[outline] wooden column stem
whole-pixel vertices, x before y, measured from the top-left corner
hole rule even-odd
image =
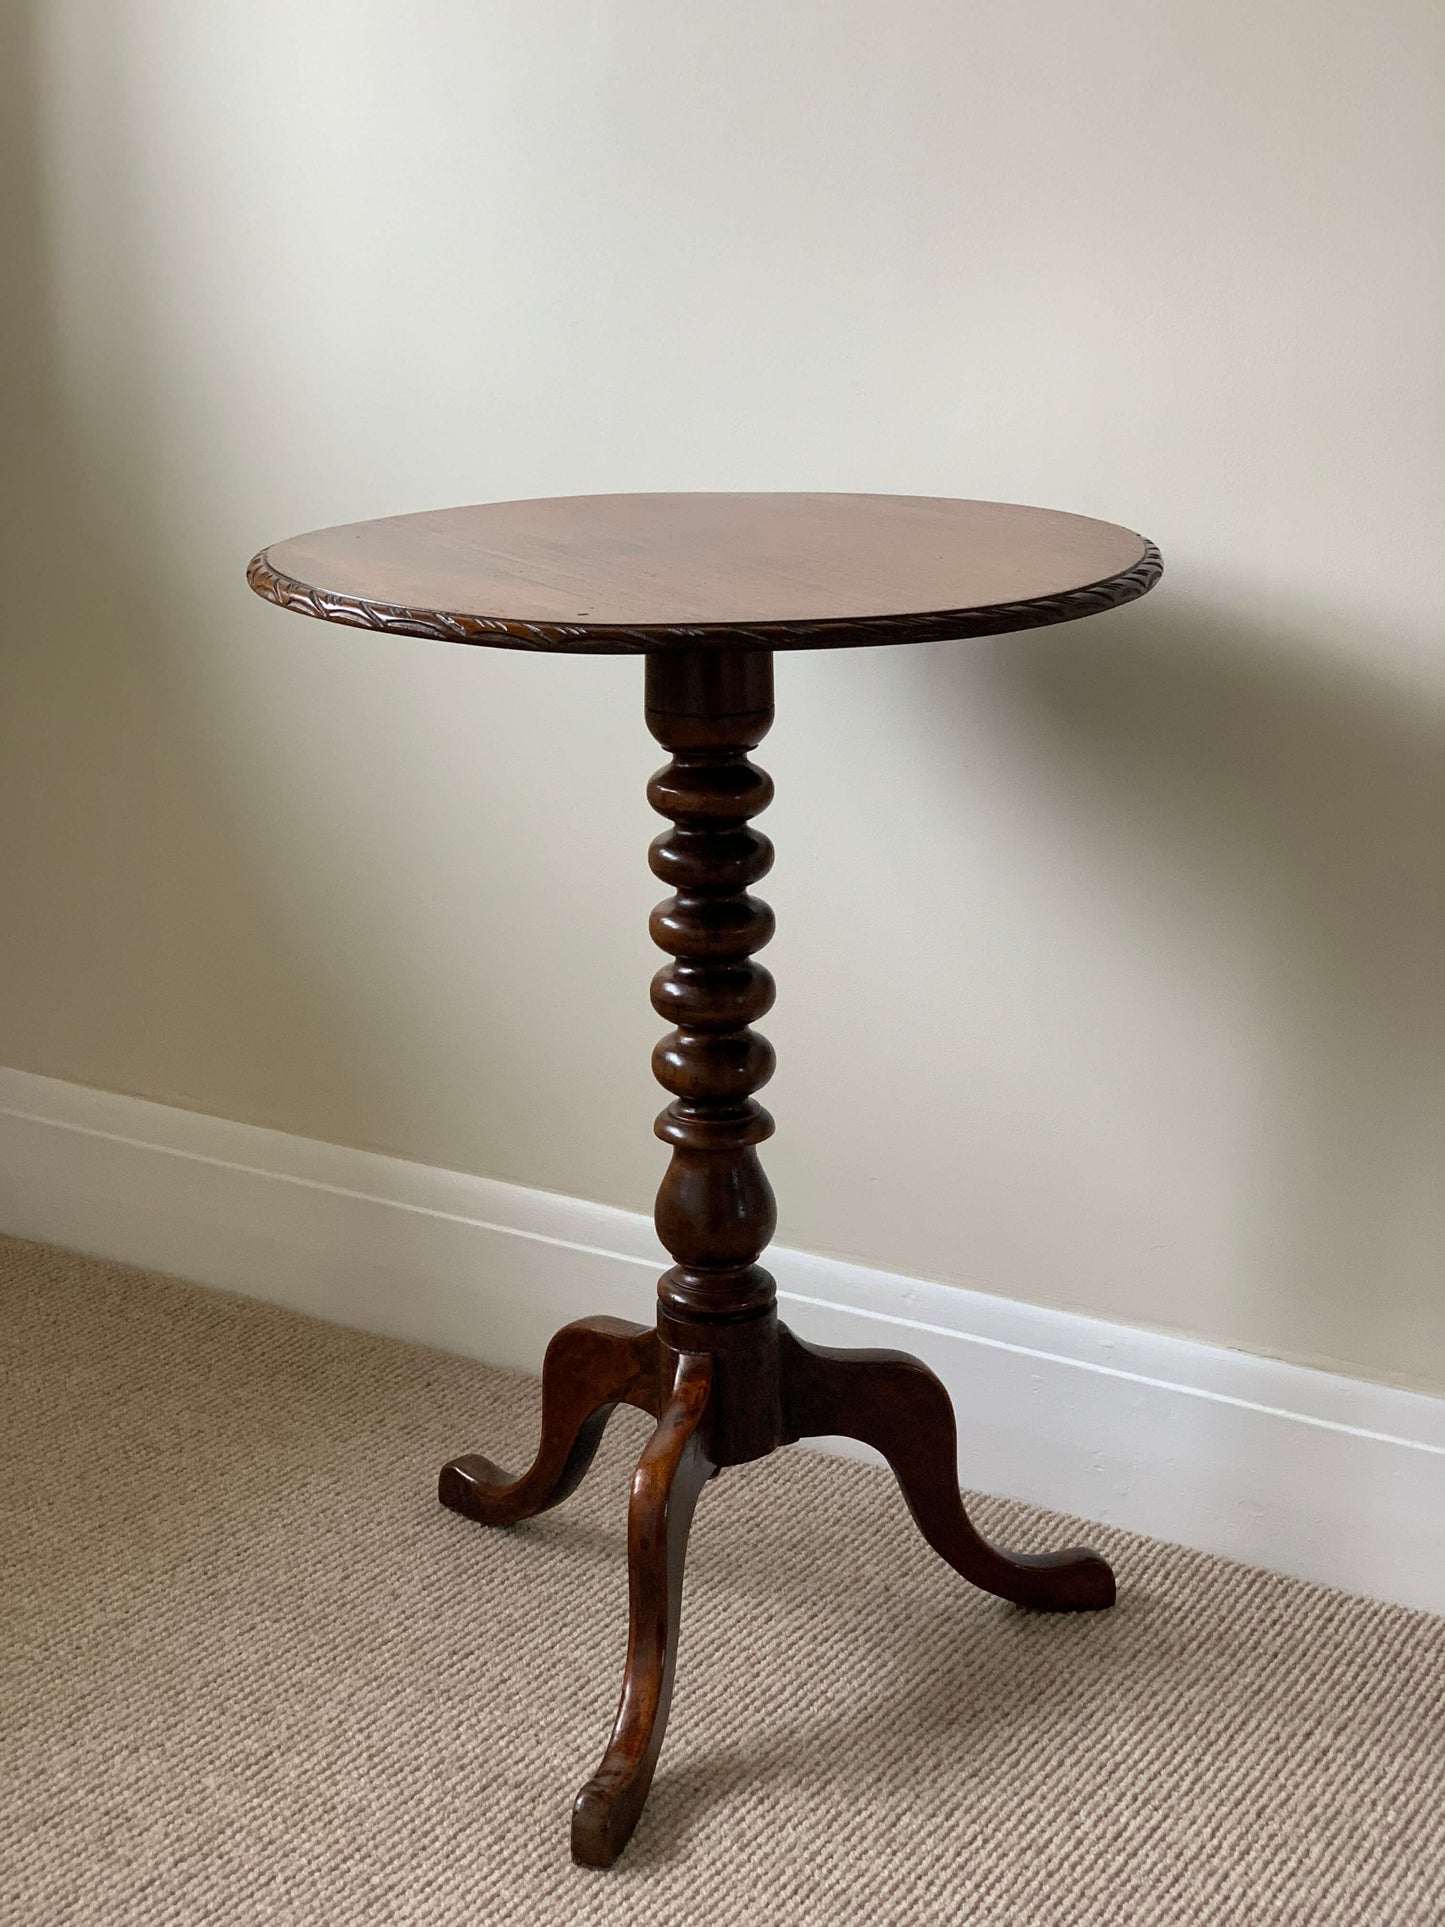
[[[659,1337],[678,1354],[707,1350],[714,1358],[714,1383],[705,1429],[709,1454],[720,1466],[763,1456],[782,1440],[774,1279],[757,1261],[775,1230],[777,1208],[756,1147],[773,1133],[773,1118],[752,1096],[773,1073],[771,1044],[750,1027],[774,1002],[774,979],[752,956],[773,935],[773,912],[747,889],[772,866],[773,846],[749,821],[772,800],[772,780],[747,757],[773,722],[772,660],[770,652],[661,651],[647,660],[646,721],[673,760],[648,783],[649,801],[673,824],[650,845],[650,868],[675,892],[652,913],[651,934],[672,959],[652,981],[653,1007],[675,1026],[653,1051],[653,1072],[672,1098],[654,1127],[673,1153],[656,1198],[655,1219],[660,1240],[676,1262],[659,1282]]]

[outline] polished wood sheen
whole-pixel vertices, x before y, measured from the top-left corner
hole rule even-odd
[[[555,1333],[543,1360],[542,1440],[533,1465],[523,1477],[513,1477],[481,1455],[464,1455],[445,1464],[440,1475],[439,1496],[444,1504],[486,1525],[514,1525],[559,1503],[573,1492],[591,1465],[609,1418],[618,1403],[629,1403],[659,1419],[661,1412],[658,1339],[655,1330],[601,1315],[572,1323]]]
[[[654,1216],[672,1265],[660,1278],[655,1328],[597,1316],[565,1326],[550,1342],[543,1366],[541,1438],[533,1466],[514,1477],[476,1453],[445,1464],[438,1489],[442,1504],[486,1526],[513,1526],[564,1500],[585,1474],[613,1409],[628,1402],[656,1420],[633,1479],[628,1518],[629,1632],[618,1711],[602,1761],[573,1803],[572,1853],[584,1865],[610,1866],[637,1826],[662,1746],[676,1666],[689,1526],[710,1477],[807,1436],[852,1436],[883,1455],[926,1542],[964,1579],[1019,1608],[1090,1612],[1114,1603],[1114,1575],[1085,1547],[1026,1554],[995,1547],[971,1524],[958,1485],[955,1415],[942,1382],[908,1354],[812,1346],[778,1323],[774,1280],[761,1263],[777,1214],[759,1152],[775,1126],[757,1097],[773,1070],[773,1049],[755,1027],[773,1003],[773,978],[757,957],[773,933],[773,913],[753,891],[771,866],[772,843],[754,823],[772,798],[772,781],[752,758],[773,721],[773,648],[974,635],[1071,619],[1142,595],[1161,572],[1153,545],[1110,524],[993,504],[849,496],[584,497],[399,518],[298,538],[255,558],[251,585],[273,601],[331,621],[503,646],[646,652],[645,720],[670,759],[649,781],[648,798],[668,826],[653,840],[648,861],[669,894],[652,914],[651,933],[668,960],[653,979],[652,1004],[670,1028],[654,1050],[653,1069],[669,1099],[655,1126],[668,1154]]]
[[[1130,530],[1076,515],[994,502],[869,494],[698,494],[548,498],[398,516],[317,531],[273,545],[252,559],[248,577],[256,592],[295,612],[382,631],[520,648],[615,653],[668,649],[807,648],[956,639],[1066,621],[1127,602],[1151,588],[1161,569],[1154,545]]]
[[[638,1822],[661,1748],[674,1678],[688,1532],[698,1497],[715,1468],[703,1445],[703,1426],[712,1388],[712,1359],[705,1353],[678,1357],[656,1431],[642,1453],[632,1482],[628,1520],[629,1582],[629,1635],[622,1693],[609,1742],[597,1770],[575,1798],[572,1821],[572,1853],[579,1864],[611,1866]]]

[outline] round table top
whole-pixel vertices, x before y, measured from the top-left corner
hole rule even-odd
[[[1067,513],[994,502],[866,494],[682,493],[545,498],[390,517],[300,535],[260,552],[247,572],[253,590],[284,608],[354,626],[461,642],[540,650],[623,653],[699,647],[806,648],[943,640],[1004,632],[1070,620],[1125,603],[1149,591],[1163,570],[1157,549],[1142,536],[1116,525]]]

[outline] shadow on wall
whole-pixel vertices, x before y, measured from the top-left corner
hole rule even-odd
[[[160,525],[155,429],[168,379],[148,334],[139,212],[128,188],[131,130],[125,125],[123,15],[89,10],[85,32],[109,31],[116,44],[87,54],[89,72],[113,58],[114,83],[86,101],[87,125],[109,164],[103,224],[86,208],[90,227],[62,266],[50,198],[63,189],[66,155],[39,115],[58,111],[40,55],[37,13],[15,6],[0,13],[0,127],[3,131],[4,339],[7,360],[6,535],[18,563],[8,571],[4,780],[8,794],[0,845],[7,918],[0,1062],[186,1104],[197,1100],[183,1067],[224,1062],[229,1080],[243,1083],[277,1021],[303,1040],[320,1075],[344,1081],[346,1061],[332,1043],[318,988],[288,948],[284,907],[267,901],[265,880],[248,867],[245,835],[216,771],[214,706],[196,686],[195,656],[209,617],[200,591],[175,570],[174,541]],[[73,286],[82,249],[84,284]]]
[[[1167,579],[1159,600],[1117,617],[1014,639],[979,658],[944,648],[909,653],[930,754],[958,770],[959,714],[985,673],[992,698],[1018,710],[1067,809],[1091,815],[1127,870],[1192,898],[1241,955],[1260,1047],[1254,1197],[1244,1200],[1253,1260],[1233,1286],[1241,1320],[1254,1319],[1262,1346],[1291,1324],[1287,1305],[1309,1304],[1315,1330],[1372,1334],[1336,1357],[1395,1355],[1437,1383],[1445,1379],[1442,1255],[1445,1250],[1445,733],[1441,702],[1371,674],[1369,663],[1391,661],[1390,639],[1358,635],[1351,660],[1317,639],[1340,625],[1304,610],[1291,622],[1182,607]],[[1187,1137],[1190,1092],[1178,1091],[1175,1122]]]

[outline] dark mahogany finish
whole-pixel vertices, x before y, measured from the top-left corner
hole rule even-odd
[[[561,1502],[577,1488],[592,1462],[611,1414],[618,1403],[632,1404],[658,1419],[661,1411],[658,1340],[655,1330],[601,1315],[559,1329],[548,1346],[543,1365],[542,1438],[535,1461],[526,1474],[515,1478],[481,1455],[467,1455],[448,1462],[440,1474],[439,1497],[450,1508],[488,1525],[514,1525]]]
[[[1076,515],[994,502],[879,495],[701,493],[550,498],[413,514],[312,532],[272,546],[254,557],[247,574],[255,592],[297,613],[386,632],[525,649],[623,653],[670,649],[790,649],[951,640],[1073,620],[1135,599],[1156,583],[1162,566],[1155,546],[1131,530]]]
[[[777,1323],[774,1280],[759,1262],[775,1228],[775,1201],[757,1152],[774,1125],[755,1095],[773,1071],[773,1049],[753,1027],[773,1003],[773,978],[754,957],[773,933],[773,914],[751,891],[772,864],[772,844],[752,823],[772,798],[771,780],[749,758],[773,722],[772,648],[967,636],[1072,619],[1144,594],[1161,572],[1156,550],[1124,529],[1046,512],[923,497],[592,497],[396,519],[302,537],[256,558],[249,575],[257,592],[301,612],[374,628],[520,647],[647,652],[646,723],[672,759],[650,779],[649,800],[670,825],[651,844],[650,867],[672,893],[652,914],[652,936],[670,959],[653,980],[653,1006],[672,1027],[654,1051],[654,1071],[670,1098],[655,1127],[671,1154],[657,1198],[656,1228],[674,1263],[659,1282],[656,1329],[599,1316],[559,1330],[544,1358],[542,1437],[533,1467],[515,1479],[478,1454],[452,1459],[440,1473],[441,1502],[486,1525],[513,1525],[563,1500],[585,1475],[614,1406],[630,1402],[658,1421],[634,1475],[629,1510],[630,1629],[620,1705],[603,1760],[573,1805],[572,1854],[587,1866],[612,1865],[638,1822],[662,1744],[675,1669],[686,1546],[693,1510],[710,1475],[811,1435],[853,1436],[884,1455],[927,1542],[968,1581],[1018,1606],[1049,1611],[1099,1610],[1114,1603],[1114,1576],[1099,1555],[1080,1547],[1033,1556],[999,1550],[976,1532],[959,1495],[955,1417],[942,1382],[907,1354],[812,1347]],[[946,590],[996,591],[950,602]]]
[[[913,1518],[931,1547],[972,1584],[1022,1607],[1050,1611],[1096,1610],[1115,1603],[1115,1585],[1111,1569],[1099,1555],[1080,1547],[1042,1554],[1016,1554],[997,1549],[980,1535],[967,1517],[957,1482],[957,1435],[951,1401],[942,1383],[930,1369],[908,1354],[884,1350],[846,1350],[808,1345],[782,1327],[782,1397],[790,1437],[840,1436],[859,1440],[877,1449],[891,1466]]]
[[[603,1759],[573,1803],[572,1853],[580,1863],[601,1867],[611,1865],[627,1842],[640,1816],[663,1740],[675,1669],[687,1537],[698,1496],[714,1469],[701,1440],[712,1389],[712,1362],[707,1354],[685,1354],[677,1358],[671,1388],[657,1428],[641,1456],[632,1482],[628,1524],[629,1572],[629,1638],[620,1705]]]

